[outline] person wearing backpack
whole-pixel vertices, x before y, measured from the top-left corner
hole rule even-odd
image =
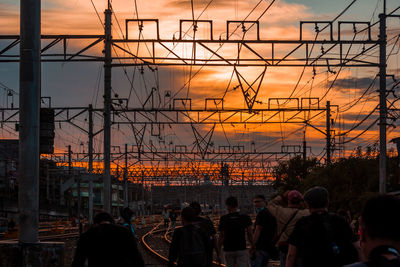
[[[224,215],[220,218],[219,227],[218,226],[219,233],[218,248],[220,252],[223,245],[225,261],[227,267],[248,267],[249,263],[248,258],[248,254],[246,250],[246,232],[247,234],[248,240],[252,247],[254,248],[252,236],[252,225],[251,218],[247,215],[238,213],[238,202],[236,198],[231,196],[227,198],[225,203],[229,214]]]
[[[293,231],[289,237],[288,241],[289,245],[286,263],[286,267],[293,267],[299,264],[304,267],[337,267],[354,262],[358,260],[358,254],[356,249],[352,243],[352,231],[348,223],[340,216],[328,212],[329,197],[328,192],[325,188],[317,186],[308,190],[303,196],[311,215],[304,217],[297,221]]]
[[[217,248],[217,244],[216,233],[214,226],[211,220],[207,217],[205,218],[200,216],[201,214],[201,206],[198,202],[194,201],[190,203],[190,207],[194,209],[196,213],[196,216],[193,222],[193,224],[199,226],[203,231],[207,233],[209,243],[210,243],[208,254],[207,258],[208,258],[209,261],[207,265],[209,267],[213,266],[213,249],[215,248],[216,251],[217,261],[220,262],[220,258],[219,251]]]
[[[176,220],[178,216],[174,209],[172,208],[170,212],[169,213],[169,217],[171,224],[170,228],[172,231],[175,230],[176,222]]]
[[[360,232],[360,240],[364,255],[368,257],[367,261],[346,266],[348,267],[400,267],[400,199],[390,195],[379,195],[371,198],[365,203],[361,217]]]
[[[257,214],[254,224],[253,240],[255,247],[251,251],[251,256],[250,258],[252,267],[267,267],[270,259],[278,257],[278,253],[274,246],[274,238],[277,233],[277,224],[276,219],[270,212],[267,208],[267,202],[264,195],[256,195],[253,199],[253,204]]]
[[[164,220],[164,227],[167,228],[168,228],[170,219],[170,214],[168,209],[167,206],[164,206],[162,213],[162,216]]]
[[[177,260],[177,267],[207,267],[208,257],[207,259],[210,243],[207,234],[198,226],[193,224],[196,214],[193,208],[189,207],[185,207],[181,213],[183,227],[179,228],[174,231],[169,251],[169,261],[168,266],[173,267]]]
[[[136,236],[135,226],[132,223],[134,219],[133,217],[134,213],[129,207],[126,207],[121,210],[121,217],[123,220],[123,226],[127,228],[132,234],[135,238]]]

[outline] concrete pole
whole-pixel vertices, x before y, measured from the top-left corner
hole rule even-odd
[[[71,179],[72,173],[72,154],[71,145],[69,145],[67,146],[68,150],[68,180]],[[70,206],[74,204],[73,200],[73,196],[72,189],[71,187],[68,201],[67,205],[69,214],[70,212],[74,213],[73,208]]]
[[[88,151],[89,163],[88,167],[90,179],[89,180],[88,204],[89,208],[89,217],[88,215],[89,224],[93,224],[93,172],[93,109],[92,105],[89,105],[89,128],[88,135],[89,139],[88,146]]]
[[[111,31],[111,16],[112,14],[109,3],[108,8],[105,11],[105,47],[104,51],[105,55],[104,70],[104,175],[103,179],[104,189],[104,210],[109,213],[111,212],[111,178],[110,165],[111,131],[111,61],[112,63],[111,54],[111,38],[112,40]]]
[[[145,200],[145,195],[144,180],[144,172],[142,169],[141,175],[142,191],[142,199],[143,203],[142,203],[144,206]],[[144,215],[145,208],[143,207],[143,214],[141,215]]]
[[[380,86],[379,94],[380,102],[379,109],[380,113],[379,120],[380,145],[379,164],[379,193],[386,193],[386,169],[387,165],[386,160],[386,119],[387,115],[386,94],[386,75],[387,77],[386,68],[386,47],[387,43],[386,28],[386,16],[385,12],[379,15],[380,21],[380,32],[379,36],[380,50],[380,62],[379,66]],[[384,12],[386,8],[385,1],[384,4]]]
[[[124,197],[123,195],[124,203],[124,207],[128,207],[129,206],[128,199],[128,183],[127,179],[128,171],[128,146],[129,145],[125,144],[125,159],[124,176],[124,192],[123,190]]]
[[[50,183],[49,166],[49,162],[47,162],[46,167],[46,197],[49,202],[50,205],[52,201],[51,202],[50,189]]]
[[[18,195],[19,217],[19,243],[36,243],[38,240],[39,216],[39,161],[40,157],[39,150],[40,97],[41,93],[41,60],[40,56],[41,42],[41,4],[40,0],[20,0],[20,36],[21,40],[20,45],[20,77],[19,114],[20,118],[19,141],[19,190]]]
[[[326,108],[326,164],[331,164],[331,123],[330,125],[331,116],[330,112],[331,110],[330,101],[327,101]]]
[[[77,209],[78,223],[78,227],[79,235],[83,234],[82,233],[81,213],[81,189],[80,174],[78,174],[76,178],[77,178]]]
[[[120,179],[119,181],[120,176],[119,169],[119,165],[117,165],[116,176],[116,181],[117,195],[116,193],[117,197],[117,207],[119,210],[120,202]]]
[[[72,173],[72,154],[71,145],[68,145],[68,171],[69,179]]]

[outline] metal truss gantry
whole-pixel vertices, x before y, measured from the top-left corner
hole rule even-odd
[[[104,78],[104,161],[105,207],[106,211],[110,211],[110,180],[111,114],[112,101],[111,96],[111,69],[115,67],[138,66],[146,66],[150,68],[158,66],[221,66],[233,68],[239,80],[243,79],[240,85],[249,110],[252,111],[260,86],[255,85],[255,81],[251,82],[245,81],[239,67],[259,67],[264,73],[257,78],[261,84],[266,68],[275,67],[325,67],[329,69],[333,67],[358,67],[379,68],[380,76],[380,191],[385,192],[386,170],[386,119],[387,115],[386,100],[386,22],[387,18],[400,16],[394,14],[397,9],[387,15],[385,3],[383,12],[380,16],[380,30],[379,39],[373,39],[370,22],[360,21],[339,21],[337,25],[338,31],[334,37],[334,24],[330,21],[300,21],[299,40],[264,40],[260,38],[259,21],[228,21],[226,25],[226,36],[214,39],[213,22],[202,20],[180,20],[179,38],[161,39],[158,19],[126,20],[126,39],[113,39],[111,34],[112,12],[110,1],[105,12],[105,30],[104,35],[42,35],[41,62],[104,62],[105,73]],[[16,48],[20,43],[20,37],[16,35],[0,35],[0,42],[5,44],[0,52],[0,62],[19,62],[19,52]],[[156,34],[154,38],[147,39],[139,38],[131,38],[129,26],[130,21],[138,26],[139,33],[143,30],[146,23],[156,25]],[[190,23],[192,31],[196,32],[200,24],[207,24],[210,30],[208,37],[202,39],[186,38],[186,33],[182,31],[185,23]],[[306,39],[304,29],[307,25],[315,28],[316,35],[314,39]],[[147,51],[137,49],[138,53],[134,52],[129,45],[149,45],[150,55]],[[348,38],[343,29],[349,26],[355,28],[362,28],[354,31],[354,38]],[[193,52],[190,58],[184,56],[183,52],[178,49],[188,44]],[[232,33],[240,28],[243,32],[243,37],[238,40],[232,39]],[[380,53],[380,58],[368,57],[367,53],[379,47]],[[246,38],[246,34],[255,26],[255,38]],[[352,45],[362,45],[362,51],[354,53]],[[366,33],[364,40],[356,40],[355,36],[361,33]],[[331,139],[327,139],[327,150]],[[87,43],[82,45],[84,39]],[[330,135],[329,129],[326,136]],[[321,36],[322,40],[316,37]]]

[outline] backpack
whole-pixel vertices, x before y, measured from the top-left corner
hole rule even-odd
[[[133,235],[135,238],[136,236],[136,234],[134,225],[130,224],[132,223],[127,224],[129,223],[124,223],[123,226],[129,230]]]
[[[206,254],[207,246],[207,237],[205,233],[199,227],[195,225],[190,225],[182,228],[182,234],[179,241],[179,249],[178,266],[184,266],[203,267],[207,266],[207,252]]]
[[[326,243],[321,245],[326,247],[330,256],[330,260],[336,266],[342,266],[354,262],[358,261],[358,254],[350,239],[348,243],[341,242],[340,244],[336,239],[334,230],[332,226],[334,221],[337,217],[333,214],[327,214],[327,216],[321,216],[323,226],[326,231],[325,234],[325,239]]]

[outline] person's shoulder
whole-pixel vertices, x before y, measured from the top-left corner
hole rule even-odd
[[[345,267],[367,267],[368,265],[362,262],[359,262],[355,263],[348,265],[342,266]]]
[[[309,213],[305,215],[300,218],[296,221],[296,225],[300,225],[299,226],[308,224],[313,222],[314,220],[313,216]]]
[[[336,225],[345,225],[347,226],[348,224],[346,220],[341,216],[338,215],[334,213],[328,213],[328,218],[330,222]]]
[[[228,214],[222,215],[220,218],[221,221],[226,220],[231,217],[229,212]]]
[[[176,237],[180,236],[183,232],[187,230],[187,226],[186,229],[184,225],[183,227],[175,228],[175,230],[173,232],[173,236],[177,236]]]
[[[271,213],[267,208],[264,208],[264,209],[259,212],[258,211],[257,217],[262,218],[274,218],[274,217]]]
[[[195,219],[195,222],[202,223],[207,223],[209,220],[203,217],[199,216],[198,215]]]
[[[298,209],[298,215],[303,217],[308,216],[310,215],[310,211],[307,209]]]
[[[131,235],[131,233],[129,229],[125,226],[117,224],[105,224],[103,225],[102,226],[102,231],[105,231],[110,232],[121,235]]]
[[[251,219],[249,215],[245,213],[239,213],[239,217],[243,219]]]

